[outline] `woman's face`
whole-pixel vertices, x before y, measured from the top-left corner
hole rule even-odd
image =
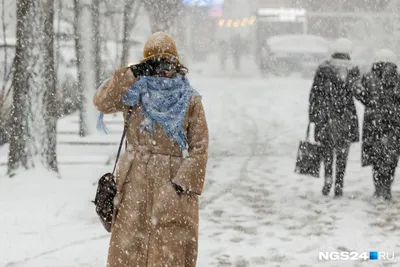
[[[153,76],[157,77],[162,77],[171,78],[175,73],[175,71],[173,70],[163,70],[165,71],[157,72],[158,73],[155,75]]]
[[[176,70],[175,65],[167,61],[163,61],[162,59],[156,68],[156,73],[155,77],[162,77],[171,78],[176,72]]]

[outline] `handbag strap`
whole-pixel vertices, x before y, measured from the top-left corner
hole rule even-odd
[[[128,111],[126,115],[126,118],[124,123],[124,127],[122,135],[119,146],[116,159],[113,170],[112,174],[114,177],[114,175],[116,168],[120,155],[120,154],[125,137],[128,129],[129,123],[130,118],[134,107],[130,106]]]

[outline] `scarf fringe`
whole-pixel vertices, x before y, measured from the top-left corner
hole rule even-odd
[[[97,130],[102,132],[106,134],[107,136],[109,132],[109,131],[104,121],[104,113],[99,113],[97,122],[96,126]]]
[[[97,125],[96,123],[96,128],[97,130],[102,132],[108,135],[109,131],[104,121],[104,113],[100,112],[98,116]],[[95,90],[96,92],[100,90],[111,78],[108,78],[102,82],[99,87]]]

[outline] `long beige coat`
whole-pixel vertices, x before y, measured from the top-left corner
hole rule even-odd
[[[115,204],[117,208],[115,213],[108,256],[108,267],[196,267],[198,243],[198,197],[202,192],[205,176],[208,146],[208,129],[202,104],[199,96],[193,96],[190,101],[183,127],[187,130],[189,150],[185,159],[178,144],[166,136],[160,126],[156,126],[153,136],[140,130],[140,124],[143,120],[140,105],[134,106],[127,133],[128,149],[122,156],[118,164],[117,175],[117,186],[118,190]],[[112,78],[97,92],[94,98],[94,103],[98,110],[104,113],[122,112],[126,115],[127,107],[120,103],[121,98],[133,83],[133,79],[123,75],[127,69],[123,67],[114,73]],[[183,195],[178,195],[171,183],[178,184],[189,191]]]

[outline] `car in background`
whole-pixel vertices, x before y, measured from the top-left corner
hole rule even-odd
[[[295,72],[300,72],[303,76],[308,77],[312,76],[320,63],[329,56],[330,48],[330,42],[326,39],[322,37],[314,35],[298,34],[291,35],[279,35],[273,36],[267,39],[261,51],[261,54],[259,58],[259,66],[262,73],[265,74],[271,73],[280,76],[287,76]]]

